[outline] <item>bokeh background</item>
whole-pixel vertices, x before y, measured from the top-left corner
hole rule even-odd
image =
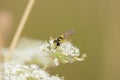
[[[74,35],[72,37],[71,35],[72,43],[80,49],[81,53],[86,53],[88,57],[86,59],[84,62],[78,62],[71,64],[65,64],[55,68],[51,69],[50,72],[52,74],[58,74],[65,77],[65,80],[120,80],[120,1],[118,0],[36,0],[35,3],[25,27],[21,36],[22,37],[26,36],[31,38],[45,40],[49,40],[50,36],[55,37],[69,30],[73,29],[76,31]],[[12,39],[14,35],[25,8],[28,2],[28,0],[0,0],[0,12],[7,13],[8,16],[11,23],[8,25],[10,25],[8,31],[4,32],[6,36],[5,45],[7,47],[9,46]]]

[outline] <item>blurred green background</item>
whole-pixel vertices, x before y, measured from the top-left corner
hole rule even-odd
[[[50,36],[55,37],[69,30],[73,29],[76,31],[74,35],[72,37],[71,35],[72,43],[80,49],[81,53],[86,53],[87,57],[85,61],[83,62],[78,62],[71,64],[65,64],[55,68],[51,69],[50,72],[52,74],[58,74],[65,77],[65,80],[120,80],[120,50],[120,1],[118,0],[35,0],[35,4],[32,10],[28,20],[26,24],[21,37],[25,36],[28,37],[36,39],[49,40]],[[11,30],[5,33],[9,33],[9,38],[6,45],[7,46],[9,45],[14,35],[25,8],[28,2],[28,0],[0,0],[0,10],[2,11],[6,10],[10,12],[12,15],[13,19],[13,23],[10,29]]]

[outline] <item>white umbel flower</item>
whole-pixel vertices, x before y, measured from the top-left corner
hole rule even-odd
[[[80,54],[80,50],[77,47],[73,46],[73,44],[69,41],[63,42],[60,46],[55,49],[53,43],[54,39],[51,38],[49,41],[50,42],[39,40],[35,40],[27,38],[22,38],[19,42],[17,46],[12,55],[11,63],[29,64],[36,64],[40,66],[44,66],[42,67],[47,66],[45,67],[57,66],[61,63],[71,63],[75,61],[84,61],[85,56],[83,56],[80,58],[79,59]]]
[[[10,65],[12,64],[6,64],[8,65],[4,65],[3,67],[0,67],[0,74],[0,80],[62,80],[64,79],[57,76],[51,75],[48,73],[39,68],[38,66],[34,65],[22,65],[16,64],[12,65],[14,64]],[[5,70],[1,70],[1,69],[2,68]],[[3,71],[4,71],[4,75],[3,72]]]

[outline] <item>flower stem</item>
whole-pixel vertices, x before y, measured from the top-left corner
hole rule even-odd
[[[3,62],[8,62],[10,59],[13,51],[19,39],[24,27],[30,13],[34,4],[35,0],[29,0],[28,4],[24,12],[21,20],[18,26],[18,28],[13,39],[9,49],[8,53],[5,58],[5,61]]]
[[[2,63],[4,58],[2,50],[3,46],[3,40],[2,31],[0,31],[0,63]]]

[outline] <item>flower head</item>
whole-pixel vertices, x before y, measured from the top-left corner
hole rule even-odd
[[[77,47],[73,46],[73,44],[69,41],[68,41],[61,43],[61,45],[55,49],[53,43],[54,39],[51,38],[49,41],[35,40],[27,38],[22,38],[19,42],[16,48],[13,53],[11,61],[13,63],[28,64],[36,64],[40,66],[45,66],[49,67],[53,66],[57,66],[61,63],[71,63],[77,61],[83,61],[86,56],[87,55],[83,55],[80,59],[79,57],[80,55],[80,51]]]
[[[55,64],[56,66],[60,64],[61,63],[71,63],[75,61],[83,61],[86,56],[87,55],[83,54],[85,55],[80,58],[77,58],[80,56],[80,52],[78,48],[74,46],[73,45],[70,41],[63,42],[60,46],[55,49],[53,43],[54,39],[51,38],[49,42],[47,42],[41,46],[40,47],[41,51],[45,52],[43,53],[48,53],[51,58],[52,61],[50,62],[54,62],[50,64]]]
[[[4,80],[62,80],[64,79],[57,76],[51,75],[48,73],[39,68],[38,66],[34,65],[27,65],[13,64],[7,64],[2,67],[0,67],[0,80],[3,80],[4,77]],[[1,68],[4,68],[4,74],[2,73]]]

